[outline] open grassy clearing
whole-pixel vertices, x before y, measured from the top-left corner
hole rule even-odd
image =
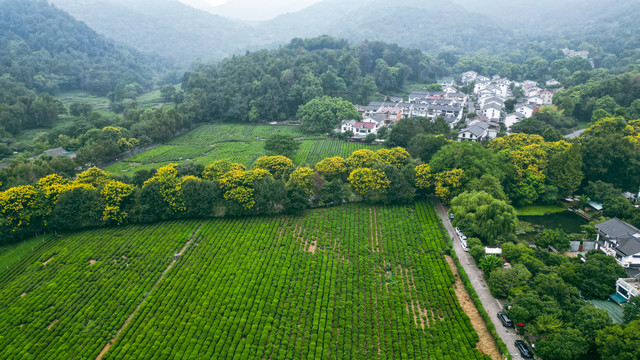
[[[459,302],[454,285],[456,280],[442,252],[446,243],[431,205],[422,201],[414,206],[388,206],[376,207],[356,205],[310,211],[300,217],[245,218],[174,222],[156,225],[86,231],[51,241],[0,275],[0,309],[0,350],[3,358],[94,358],[105,349],[103,359],[150,358],[166,359],[189,358],[302,359],[485,359],[476,348],[479,338]],[[172,265],[173,253],[184,251],[182,258]]]
[[[367,148],[375,151],[382,147],[378,145],[371,145],[334,140],[328,140],[321,136],[305,136],[298,126],[246,125],[213,124],[199,127],[188,133],[173,140],[166,144],[129,158],[108,167],[105,170],[115,174],[133,175],[138,170],[145,169],[158,168],[172,162],[178,163],[189,160],[202,164],[206,166],[218,160],[227,159],[250,168],[258,157],[266,155],[264,148],[264,139],[276,134],[287,134],[300,139],[301,144],[300,149],[293,160],[298,164],[306,164],[312,166],[326,157],[339,156],[346,158],[358,149]]]

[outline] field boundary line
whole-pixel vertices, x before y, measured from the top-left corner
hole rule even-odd
[[[101,360],[102,358],[121,336],[147,299],[152,292],[156,290],[160,283],[165,279],[167,274],[174,265],[176,261],[172,261],[162,273],[158,279],[145,295],[138,305],[126,320],[116,334],[105,346],[96,358],[96,360]],[[203,220],[183,247],[178,253],[181,257],[194,242],[198,233],[205,223],[205,220]]]

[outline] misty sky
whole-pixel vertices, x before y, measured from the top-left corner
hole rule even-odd
[[[267,20],[282,14],[299,10],[318,2],[322,0],[180,0],[180,1],[193,7],[199,8],[223,16],[237,19],[248,20]]]

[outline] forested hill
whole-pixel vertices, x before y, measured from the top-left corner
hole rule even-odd
[[[153,52],[187,65],[198,58],[205,60],[218,60],[236,53],[243,53],[249,48],[263,46],[254,27],[189,7],[177,0],[92,0],[88,1],[70,0],[50,0],[55,4],[66,10],[78,19],[85,22],[95,30],[113,39],[146,52]]]
[[[365,42],[351,46],[347,41],[324,36],[310,39],[295,39],[287,46],[271,51],[264,50],[230,58],[217,65],[206,65],[186,75],[182,88],[190,95],[192,112],[201,121],[220,119],[230,121],[276,121],[289,119],[295,116],[299,106],[317,97],[324,96],[340,96],[353,102],[366,105],[377,91],[387,94],[403,92],[406,82],[432,83],[449,72],[444,61],[429,56],[419,50],[410,50],[397,45],[378,42]]]
[[[0,0],[0,74],[8,74],[16,81],[21,82],[31,89],[53,93],[60,90],[82,89],[97,94],[105,94],[113,90],[117,84],[136,82],[142,85],[149,84],[155,73],[166,70],[169,65],[167,61],[142,54],[135,50],[117,44],[92,30],[85,24],[76,20],[67,13],[41,0]]]
[[[486,16],[468,11],[463,7],[450,1],[430,0],[401,0],[392,2],[381,0],[358,1],[354,0],[325,0],[299,12],[280,16],[259,26],[263,33],[270,34],[274,40],[281,41],[292,35],[306,37],[326,34],[347,39],[356,42],[367,40],[375,40],[393,43],[403,46],[434,52],[444,47],[453,47],[463,52],[493,47],[511,42],[511,31],[503,28]]]

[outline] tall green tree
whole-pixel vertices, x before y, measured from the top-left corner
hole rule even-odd
[[[329,132],[340,125],[341,120],[357,120],[361,117],[355,106],[351,103],[345,100],[326,96],[314,99],[299,108],[297,115],[302,122],[302,126],[305,131],[312,133],[318,133]]]
[[[493,243],[499,237],[515,233],[518,223],[517,215],[515,209],[504,201],[496,199],[484,191],[479,192],[465,192],[452,199],[451,206],[454,216],[454,225],[461,228],[464,232],[470,236],[477,236],[486,243]]]

